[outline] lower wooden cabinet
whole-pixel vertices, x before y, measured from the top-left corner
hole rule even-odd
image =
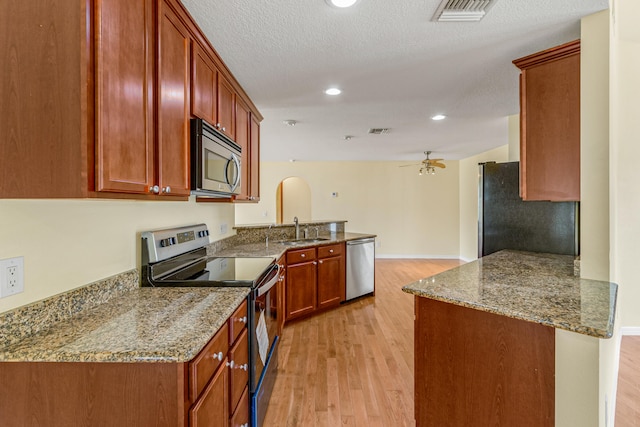
[[[320,310],[336,306],[345,300],[346,266],[345,253],[345,243],[290,251],[287,254],[287,266],[285,306],[285,321],[308,315]]]
[[[221,366],[209,383],[198,401],[193,405],[189,412],[189,427],[201,427],[205,426],[212,427],[226,427],[229,421],[228,402],[228,393],[226,392],[228,380],[228,369],[226,365],[227,359],[224,358],[225,365]]]
[[[240,403],[231,417],[230,424],[231,427],[249,427],[249,398],[248,385],[244,390],[244,391],[240,399]]]

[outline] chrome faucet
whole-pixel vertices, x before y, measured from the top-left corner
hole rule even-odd
[[[298,217],[296,215],[293,220],[295,225],[295,239],[298,240],[300,239],[300,233]]]

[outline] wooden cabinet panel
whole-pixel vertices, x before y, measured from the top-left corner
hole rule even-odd
[[[415,297],[415,417],[417,426],[554,426],[555,384],[555,331],[552,327],[420,297]]]
[[[154,29],[152,4],[151,0],[96,2],[96,78],[96,117],[95,122],[97,167],[96,178],[98,191],[134,193],[145,193],[155,178],[155,169],[153,108],[154,60],[153,50],[154,42]]]
[[[189,397],[191,402],[195,401],[201,393],[217,368],[221,365],[223,359],[225,359],[229,348],[228,331],[226,322],[205,347],[189,364]]]
[[[247,313],[247,302],[243,302],[236,310],[229,319],[228,323],[229,325],[229,343],[234,343],[242,331],[246,328],[248,320]]]
[[[249,145],[250,161],[250,176],[249,195],[251,200],[255,202],[260,201],[260,121],[253,112],[251,115],[250,130],[250,141]]]
[[[222,74],[218,74],[218,106],[217,104],[218,116],[219,130],[228,136],[232,139],[235,139],[235,124],[236,102],[236,93],[232,86]]]
[[[251,155],[249,135],[250,128],[249,124],[250,120],[250,111],[244,102],[239,98],[236,103],[236,135],[235,140],[238,145],[240,145],[242,152],[242,163],[241,167],[242,171],[241,178],[241,193],[236,198],[237,201],[243,200],[250,201],[251,171],[252,166],[250,154]]]
[[[308,249],[289,250],[286,255],[287,264],[289,265],[309,261],[315,260],[316,256],[316,248],[306,248]]]
[[[230,427],[244,427],[249,426],[249,397],[248,388],[246,386],[238,405],[230,420]]]
[[[345,263],[342,255],[318,260],[318,271],[317,275],[318,279],[317,291],[318,295],[317,300],[317,308],[320,309],[339,305],[345,298]]]
[[[323,258],[341,255],[345,253],[345,243],[340,244],[320,246],[317,249],[318,254],[318,258]]]
[[[212,125],[216,123],[217,111],[217,70],[215,66],[204,50],[195,41],[192,44],[192,115],[199,117],[203,119]]]
[[[286,293],[286,318],[287,320],[306,315],[314,312],[316,308],[316,260],[311,261],[287,266]]]
[[[230,413],[233,413],[238,405],[243,392],[248,384],[248,365],[249,361],[248,348],[248,332],[245,327],[242,333],[229,352],[229,359],[233,364],[230,369],[229,394]]]
[[[161,4],[159,19],[158,89],[158,119],[157,132],[159,169],[158,178],[161,194],[168,194],[189,196],[190,192],[190,151],[189,147],[190,133],[190,36],[187,29],[165,0]]]
[[[192,407],[189,412],[189,427],[227,427],[229,422],[228,397],[227,391],[228,375],[228,366],[222,365],[207,386],[201,397]],[[227,359],[223,360],[226,364]]]
[[[277,262],[280,268],[278,281],[277,288],[277,313],[278,335],[282,337],[282,331],[284,326],[285,318],[285,310],[286,302],[285,298],[286,292],[286,274],[287,268],[286,263],[285,256],[282,256]]]
[[[524,200],[578,201],[580,197],[580,40],[516,60],[514,64],[522,70],[520,79],[521,115],[521,156],[520,167],[521,195]]]

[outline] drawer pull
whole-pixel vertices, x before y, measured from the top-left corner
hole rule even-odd
[[[330,248],[329,253],[334,253],[334,251],[335,250],[331,249]]]
[[[247,317],[245,316],[241,318],[237,318],[236,320],[241,323],[246,324],[247,322]]]
[[[306,256],[306,254],[302,253],[301,256],[303,258],[307,257]]]
[[[217,352],[219,353],[214,353],[212,356],[213,359],[216,360],[222,361],[223,357],[224,356],[222,352]]]
[[[232,359],[232,361],[226,363],[226,366],[231,367],[229,368],[233,369],[235,365],[235,363]]]
[[[236,365],[235,368],[238,369],[248,371],[248,364],[245,364],[241,365]]]

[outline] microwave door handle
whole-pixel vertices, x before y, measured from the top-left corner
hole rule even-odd
[[[237,187],[239,183],[240,177],[240,164],[239,160],[235,154],[231,153],[231,157],[230,162],[233,161],[234,164],[236,169],[236,178],[234,182],[232,183],[229,182],[228,169],[227,167],[227,174],[226,179],[228,183],[229,183],[231,187],[231,191],[234,191]]]

